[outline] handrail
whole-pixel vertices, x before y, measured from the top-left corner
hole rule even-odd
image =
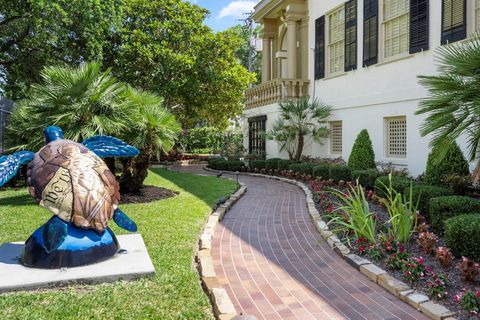
[[[274,79],[247,90],[245,93],[245,109],[250,109],[277,103],[284,101],[297,99],[308,95],[309,87],[309,80],[301,79]]]

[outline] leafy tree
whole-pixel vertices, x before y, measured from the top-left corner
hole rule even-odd
[[[351,170],[361,170],[374,169],[376,168],[375,161],[375,155],[373,149],[372,143],[369,136],[367,129],[363,129],[358,135],[356,139],[349,157],[348,161],[348,165]]]
[[[102,59],[105,48],[118,30],[121,17],[121,1],[112,0],[9,0],[0,2],[0,85],[7,95],[13,99],[24,98],[31,84],[41,81],[40,71],[46,66],[62,63],[69,65],[77,65],[81,62]]]
[[[439,74],[435,76],[420,76],[420,82],[428,91],[429,97],[421,101],[420,106],[415,114],[428,114],[421,127],[422,136],[433,135],[430,143],[433,148],[432,162],[439,164],[444,161],[450,149],[461,135],[465,134],[468,139],[468,146],[469,160],[476,160],[475,181],[480,180],[480,165],[477,155],[480,139],[479,115],[480,111],[480,79],[477,74],[480,67],[480,35],[476,34],[468,42],[460,43],[449,46],[441,46],[437,50],[439,65],[438,69]]]
[[[274,124],[272,129],[266,133],[268,139],[277,141],[280,145],[280,151],[287,151],[291,160],[300,161],[300,160],[306,140],[311,138],[315,141],[320,143],[321,139],[327,135],[328,131],[327,127],[323,125],[331,113],[331,107],[317,101],[310,102],[307,97],[280,103],[280,116]]]
[[[430,153],[427,161],[425,177],[425,182],[432,185],[443,186],[445,185],[445,178],[450,175],[465,176],[470,174],[469,169],[468,163],[464,157],[462,152],[459,147],[455,142],[449,148],[443,160],[439,163],[435,161],[435,157],[438,153],[438,151],[434,150]]]

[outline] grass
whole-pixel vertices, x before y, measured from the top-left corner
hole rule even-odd
[[[161,186],[181,193],[175,197],[146,204],[131,204],[122,206],[125,212],[137,222],[156,270],[155,277],[129,282],[119,281],[111,284],[91,285],[73,285],[62,288],[27,292],[9,293],[0,295],[0,318],[6,319],[213,319],[210,303],[203,291],[193,265],[194,246],[213,204],[220,198],[226,196],[234,191],[235,183],[229,180],[178,173],[160,169],[153,169],[149,174],[146,184]],[[23,241],[52,215],[49,212],[36,205],[26,190],[10,190],[0,191],[0,243],[14,241]],[[118,234],[124,233],[112,222],[112,229]]]

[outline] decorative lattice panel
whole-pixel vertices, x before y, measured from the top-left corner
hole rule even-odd
[[[400,54],[405,53],[409,51],[409,0],[384,0],[383,5],[384,13],[383,17],[384,31],[384,57],[386,58]]]
[[[345,11],[344,6],[342,6],[328,15],[328,46],[329,68],[329,73],[334,73],[344,71],[344,54],[345,25]]]
[[[387,157],[396,158],[406,158],[407,154],[407,125],[405,117],[398,117],[394,118],[386,118],[386,143],[387,141],[386,149],[386,153]]]
[[[335,122],[331,122],[330,127],[331,133],[330,131],[331,141],[330,150],[332,154],[342,154],[342,131],[343,131],[342,127],[342,123],[341,121],[337,121]]]

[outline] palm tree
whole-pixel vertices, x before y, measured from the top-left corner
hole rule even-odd
[[[169,151],[173,148],[176,139],[181,130],[181,126],[176,120],[174,116],[163,106],[163,99],[156,95],[146,91],[136,90],[128,87],[126,96],[131,109],[135,110],[135,114],[130,120],[130,128],[124,136],[125,140],[140,149],[140,154],[135,159],[123,159],[123,174],[120,182],[122,190],[129,192],[139,192],[148,173],[148,169],[153,160],[158,159],[161,153]]]
[[[65,133],[65,138],[76,141],[80,141],[97,134],[118,135],[126,129],[132,111],[124,101],[126,86],[112,77],[109,70],[102,72],[100,64],[94,62],[75,67],[54,66],[45,68],[41,74],[42,82],[32,87],[28,98],[19,102],[12,114],[7,129],[8,144],[11,149],[25,149],[36,150],[43,145],[42,129],[49,125],[61,126]]]
[[[434,158],[436,163],[440,163],[458,138],[464,134],[468,137],[468,149],[470,161],[477,160],[477,155],[480,139],[480,75],[480,35],[476,34],[468,42],[445,46],[437,48],[439,74],[435,76],[421,76],[419,81],[428,91],[429,97],[420,102],[420,106],[416,114],[429,114],[421,126],[421,136],[432,135],[430,143],[433,150],[437,150]],[[475,173],[475,181],[480,180],[480,165],[478,161]]]
[[[326,120],[331,114],[331,107],[315,100],[311,102],[306,97],[300,99],[288,101],[280,104],[280,110],[281,114],[279,119],[277,119],[272,128],[266,135],[268,139],[277,141],[281,146],[280,151],[287,151],[291,160],[300,161],[304,146],[307,139],[311,138],[315,141],[320,143],[321,138],[326,137],[329,129],[325,126]]]

